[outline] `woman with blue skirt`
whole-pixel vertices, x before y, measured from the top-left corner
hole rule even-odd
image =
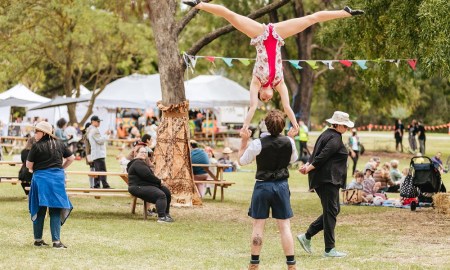
[[[52,125],[44,121],[40,121],[35,127],[35,136],[36,142],[32,147],[27,157],[26,166],[33,175],[29,198],[29,209],[33,223],[34,240],[34,245],[40,247],[49,245],[42,238],[45,217],[48,207],[50,216],[50,227],[53,245],[53,248],[63,249],[67,247],[60,242],[60,230],[65,221],[68,217],[73,207],[67,195],[65,188],[65,176],[64,169],[68,167],[74,160],[74,156],[68,148],[63,145],[65,144],[54,136]]]

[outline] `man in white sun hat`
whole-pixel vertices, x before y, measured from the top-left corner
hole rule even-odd
[[[340,210],[339,199],[339,188],[345,188],[347,173],[347,162],[348,152],[342,140],[342,134],[346,132],[348,128],[353,128],[354,124],[349,118],[347,113],[339,111],[335,111],[332,118],[325,120],[332,125],[332,126],[322,133],[317,140],[312,154],[307,163],[300,168],[301,174],[308,174],[310,189],[314,189],[319,197],[322,205],[323,212],[309,227],[306,233],[296,236],[304,250],[308,253],[312,253],[311,244],[311,238],[319,232],[324,231],[325,250],[323,257],[346,257],[346,253],[336,251],[334,231],[336,224],[336,218]]]

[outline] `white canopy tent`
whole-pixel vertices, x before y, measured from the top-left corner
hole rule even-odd
[[[21,84],[17,84],[17,85],[10,89],[0,94],[0,100],[4,100],[10,98],[15,98],[30,101],[30,104],[20,104],[20,107],[31,107],[37,104],[49,101],[50,99],[41,96],[33,92],[25,86]],[[3,129],[0,133],[0,135],[6,135],[7,131],[7,125],[10,121],[11,113],[11,106],[6,106],[4,107],[0,107],[0,121],[5,124]]]

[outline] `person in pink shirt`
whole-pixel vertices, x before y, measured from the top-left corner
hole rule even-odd
[[[283,79],[283,75],[281,53],[281,48],[284,44],[284,39],[299,33],[315,23],[364,14],[363,10],[353,10],[346,6],[343,10],[331,11],[320,11],[313,14],[276,23],[262,24],[254,20],[231,11],[224,6],[206,3],[199,0],[182,0],[183,3],[197,9],[205,11],[224,18],[238,30],[251,38],[251,45],[255,45],[257,52],[256,62],[253,71],[253,75],[250,87],[250,108],[244,123],[243,129],[248,129],[250,123],[258,104],[258,98],[264,102],[270,101],[273,96],[274,89],[279,93],[284,110],[290,120],[293,127],[297,130],[299,127],[294,114],[289,104],[289,96],[287,87]]]

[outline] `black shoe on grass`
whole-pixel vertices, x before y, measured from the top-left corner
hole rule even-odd
[[[34,246],[40,247],[45,246],[50,246],[42,240],[38,240],[40,241],[35,241],[34,244]]]
[[[66,249],[67,247],[61,242],[56,242],[54,243],[53,244],[53,248],[58,249]]]

